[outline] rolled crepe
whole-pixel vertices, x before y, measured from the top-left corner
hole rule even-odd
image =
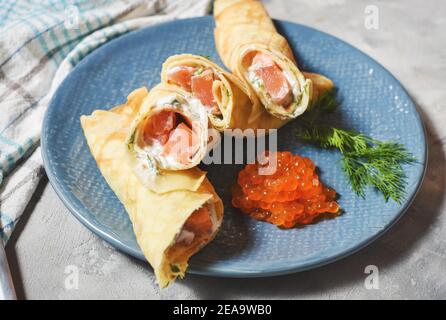
[[[292,119],[302,114],[320,94],[322,88],[333,87],[333,83],[322,75],[301,72],[298,68],[291,49],[286,39],[278,33],[271,19],[262,4],[255,0],[216,0],[214,6],[214,15],[216,24],[215,33],[216,48],[225,65],[254,93],[250,94],[258,97],[268,112],[281,119]],[[314,85],[318,86],[315,91]]]
[[[206,110],[198,101],[177,87],[165,84],[160,84],[152,89],[142,102],[142,106],[130,127],[129,133],[126,142],[131,162],[135,173],[145,186],[152,190],[159,191],[159,187],[165,176],[170,174],[170,171],[185,170],[194,167],[199,164],[206,154],[208,149],[208,119]]]
[[[156,193],[151,191],[143,185],[135,175],[128,157],[125,142],[131,124],[148,93],[145,88],[140,88],[129,95],[127,103],[109,111],[99,110],[95,111],[89,116],[81,116],[81,123],[88,145],[100,171],[111,188],[124,206],[131,219],[136,239],[143,253],[153,268],[160,287],[165,287],[177,277],[183,277],[187,268],[189,258],[214,238],[221,224],[223,213],[223,207],[222,202],[205,176],[205,173],[196,168],[183,171],[174,171],[167,178],[170,182],[170,188],[166,188],[163,193]]]
[[[238,78],[224,70],[206,57],[189,54],[173,55],[167,59],[163,65],[161,79],[164,84],[174,85],[199,100],[206,109],[211,123],[213,127],[220,131],[227,129],[265,129],[278,128],[287,122],[273,116],[267,112],[259,102],[253,91],[248,88]]]

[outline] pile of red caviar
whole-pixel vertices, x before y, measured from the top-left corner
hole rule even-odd
[[[310,158],[302,158],[289,152],[266,153],[266,164],[249,164],[239,172],[237,183],[234,187],[232,201],[233,206],[248,214],[255,219],[268,222],[283,228],[291,228],[297,225],[304,225],[313,222],[315,218],[325,213],[337,214],[340,208],[336,200],[336,191],[323,185],[315,172],[316,166]],[[261,174],[260,168],[272,167],[267,163],[272,161],[276,156],[275,169],[272,174]]]

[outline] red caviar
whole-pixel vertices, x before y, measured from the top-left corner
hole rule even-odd
[[[271,174],[261,174],[259,169],[267,167],[259,163],[246,165],[244,169],[239,172],[237,182],[233,189],[232,205],[255,219],[268,222],[283,228],[291,228],[298,224],[303,225],[308,224],[323,213],[338,214],[340,208],[339,204],[335,201],[336,193],[335,189],[325,187],[319,180],[318,176],[315,172],[316,166],[310,158],[302,158],[289,152],[267,153],[267,160],[272,162],[272,156],[276,156],[276,170]]]

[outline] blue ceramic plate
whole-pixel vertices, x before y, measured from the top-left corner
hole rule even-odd
[[[374,190],[368,190],[365,201],[353,193],[341,170],[338,153],[319,149],[301,143],[295,139],[296,121],[279,130],[279,147],[312,158],[320,169],[322,180],[341,194],[340,204],[345,211],[342,216],[297,229],[281,230],[270,224],[253,221],[233,208],[230,203],[230,189],[241,166],[231,165],[215,165],[204,168],[225,204],[225,216],[224,223],[216,239],[191,259],[189,272],[216,276],[253,277],[290,273],[319,266],[344,257],[362,248],[384,233],[400,217],[410,204],[421,184],[425,168],[427,150],[423,124],[414,104],[399,82],[377,62],[348,44],[327,34],[298,24],[276,21],[277,27],[289,41],[299,61],[301,69],[321,73],[331,78],[338,88],[343,104],[339,112],[332,116],[333,123],[358,130],[378,139],[402,142],[419,159],[419,164],[404,167],[408,178],[408,199],[401,205],[384,201],[382,196]],[[121,250],[140,259],[144,258],[135,240],[130,221],[124,209],[101,175],[89,151],[80,126],[79,116],[91,114],[94,109],[107,109],[124,102],[128,93],[141,86],[151,87],[158,83],[161,65],[172,54],[189,53],[209,56],[222,65],[214,46],[213,32],[214,22],[210,16],[196,19],[182,20],[140,30],[114,40],[97,50],[82,61],[59,87],[48,109],[43,123],[42,146],[45,165],[50,182],[64,203],[79,220],[95,233]]]

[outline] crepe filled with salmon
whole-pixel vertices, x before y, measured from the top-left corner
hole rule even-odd
[[[193,99],[197,99],[205,107],[212,126],[220,131],[227,129],[265,129],[278,128],[287,122],[269,114],[252,93],[239,79],[230,73],[224,70],[211,60],[203,56],[188,54],[182,54],[169,57],[162,66],[161,79],[163,83],[176,86],[192,96]]]
[[[196,168],[180,171],[173,171],[164,176],[162,183],[164,189],[162,193],[153,192],[143,185],[135,174],[129,157],[126,142],[133,121],[149,93],[145,88],[140,88],[129,95],[127,103],[107,111],[103,110],[94,111],[90,116],[81,116],[81,123],[88,145],[100,171],[110,187],[124,206],[131,220],[136,239],[143,253],[153,268],[160,287],[164,287],[177,278],[185,275],[189,258],[214,238],[221,224],[223,213],[223,207],[222,202],[205,176],[205,173]]]
[[[254,0],[216,0],[214,6],[214,15],[216,24],[215,33],[216,48],[225,65],[252,91],[251,95],[257,97],[269,113],[281,119],[293,119],[304,113],[321,92],[331,89],[333,85],[332,81],[322,75],[302,72],[298,68],[293,54],[287,40],[281,35],[277,31],[272,20],[269,16],[261,2]]]
[[[126,143],[130,160],[135,173],[144,185],[152,190],[159,192],[165,190],[165,176],[172,174],[172,171],[180,171],[192,168],[198,165],[208,152],[209,128],[209,123],[207,111],[198,100],[193,98],[178,87],[166,84],[160,84],[153,88],[143,100],[141,108],[130,126]]]

